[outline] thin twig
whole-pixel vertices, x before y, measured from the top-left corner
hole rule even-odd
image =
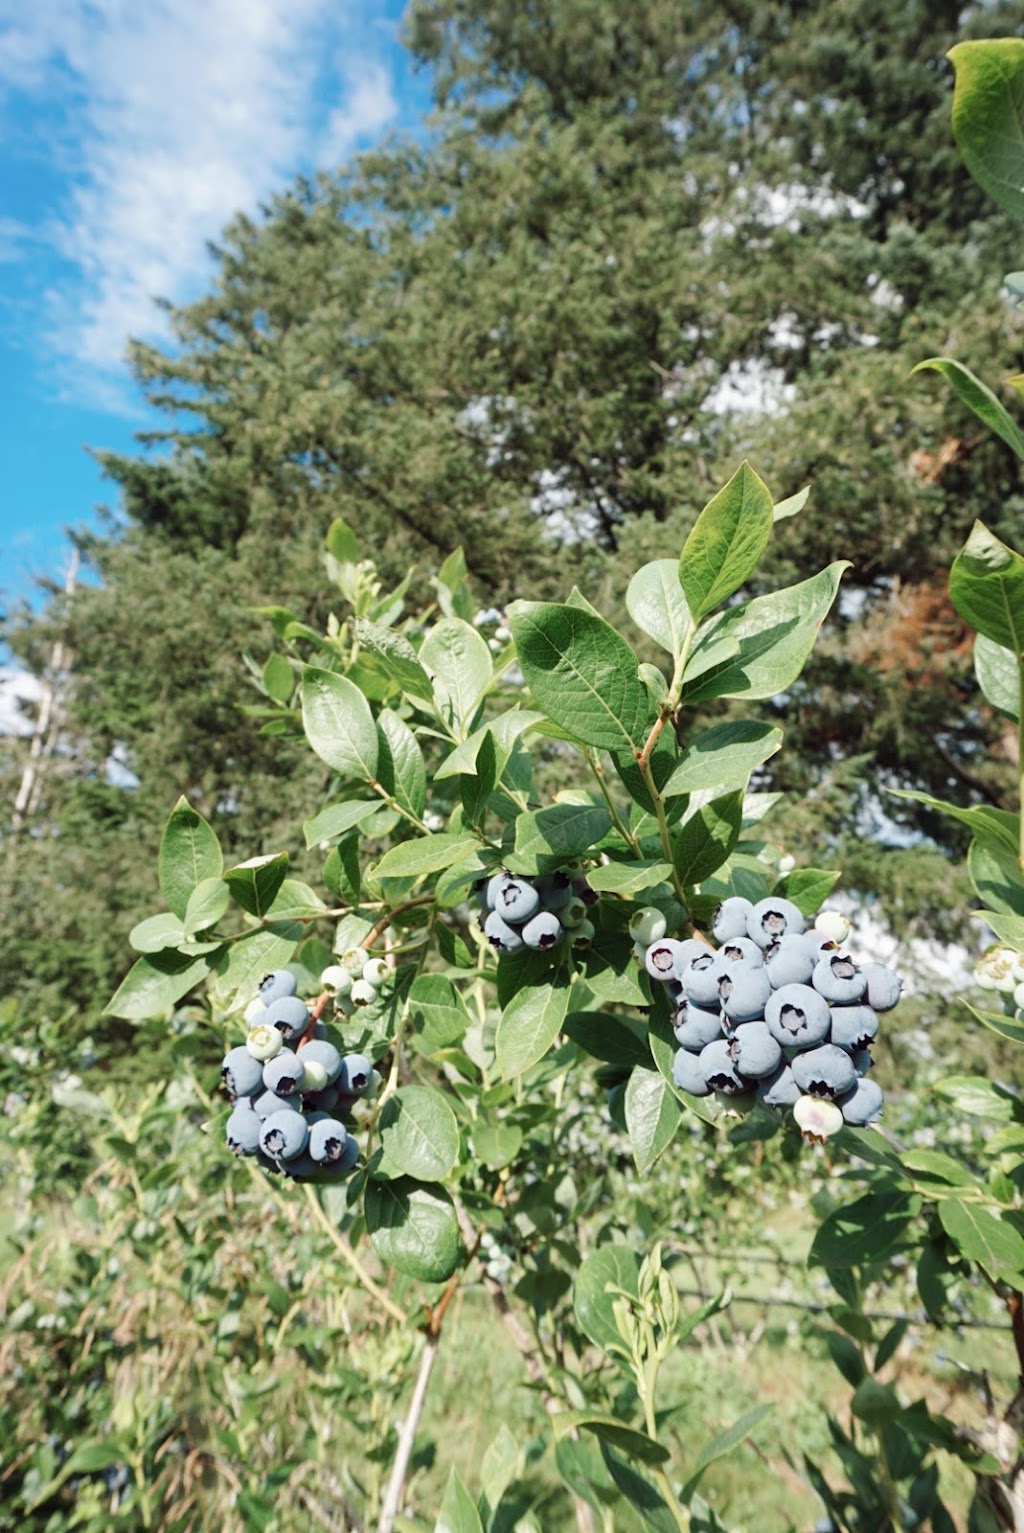
[[[440,1343],[440,1335],[429,1330],[425,1333],[425,1346],[408,1411],[401,1427],[396,1455],[384,1497],[377,1533],[393,1533],[395,1517],[398,1513],[416,1435],[426,1398],[427,1390]]]

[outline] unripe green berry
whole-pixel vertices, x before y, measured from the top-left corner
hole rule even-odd
[[[644,907],[634,913],[630,920],[628,929],[630,937],[645,948],[666,935],[667,921],[663,913],[654,907]]]
[[[569,931],[572,947],[584,949],[591,947],[595,933],[595,926],[589,919],[584,919]]]

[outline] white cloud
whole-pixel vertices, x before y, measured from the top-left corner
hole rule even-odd
[[[330,0],[118,0],[0,0],[0,93],[19,93],[9,107],[30,105],[53,138],[33,148],[65,174],[63,198],[40,215],[67,274],[48,286],[47,337],[74,387],[110,384],[118,375],[127,337],[160,338],[166,330],[153,298],[187,299],[202,289],[211,271],[206,247],[237,209],[251,211],[297,169],[330,165],[378,133],[398,112],[386,51],[366,30],[357,7]]]
[[[29,673],[13,665],[0,665],[0,735],[13,735],[29,736],[33,731],[33,722],[22,706],[40,701],[44,690],[41,682]]]

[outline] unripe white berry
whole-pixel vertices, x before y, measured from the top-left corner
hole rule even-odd
[[[366,980],[360,978],[353,981],[349,999],[355,1006],[364,1006],[372,1003],[377,997],[377,989]]]
[[[814,924],[814,929],[830,940],[840,945],[844,944],[851,930],[851,924],[848,918],[840,912],[832,910],[823,910],[817,914]]]
[[[322,1091],[328,1085],[329,1079],[327,1071],[319,1061],[305,1055],[303,1050],[303,1069],[302,1092]]]
[[[346,949],[342,954],[340,960],[342,966],[355,978],[360,977],[367,957],[365,949],[360,947]]]
[[[247,1006],[243,1014],[245,1021],[251,1028],[261,1022],[267,1011],[265,1004],[258,998],[254,998]]]
[[[385,983],[389,976],[390,970],[385,960],[374,956],[366,961],[361,972],[361,978],[377,990]]]
[[[353,977],[349,970],[340,964],[335,964],[325,968],[320,977],[320,983],[323,988],[332,992],[336,997],[347,995],[350,991]]]
[[[280,1052],[284,1045],[283,1035],[275,1027],[259,1024],[249,1031],[246,1041],[246,1049],[252,1057],[264,1063],[275,1057]]]
[[[798,1099],[793,1108],[793,1115],[804,1137],[814,1142],[824,1142],[841,1128],[843,1124],[842,1111],[836,1103],[817,1097],[805,1094]]]

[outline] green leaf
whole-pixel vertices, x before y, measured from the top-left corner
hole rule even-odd
[[[481,1513],[485,1523],[490,1523],[507,1489],[520,1471],[521,1455],[516,1441],[505,1424],[501,1423],[497,1433],[485,1452],[480,1470],[480,1479],[482,1500]]]
[[[481,1124],[474,1125],[472,1132],[472,1142],[474,1153],[490,1170],[496,1171],[509,1164],[518,1154],[523,1142],[523,1130],[514,1124]]]
[[[368,702],[357,686],[348,678],[307,665],[302,675],[301,694],[303,726],[308,740],[315,753],[341,777],[372,781],[376,778],[378,758],[378,739],[376,727]]]
[[[204,880],[196,886],[189,898],[184,921],[185,932],[189,935],[205,930],[216,924],[224,914],[230,903],[230,891],[223,878],[212,878]]]
[[[974,1017],[997,1034],[1016,1043],[1024,1043],[1024,1022],[1017,1021],[1007,1016],[1003,1013],[992,1013],[979,1009],[964,1001]]]
[[[362,646],[378,657],[387,673],[407,695],[432,703],[434,698],[434,687],[410,641],[404,635],[360,617],[355,624],[356,638]]]
[[[672,879],[672,868],[669,863],[659,860],[611,862],[596,867],[589,871],[587,877],[590,886],[597,891],[614,893],[624,897],[631,897]]]
[[[555,982],[527,986],[517,992],[504,1010],[497,1026],[495,1037],[495,1048],[497,1063],[503,1079],[511,1079],[523,1073],[544,1056],[560,1032],[568,1010],[569,988],[564,978],[560,977]]]
[[[284,706],[289,705],[295,686],[295,673],[291,665],[285,657],[275,652],[270,655],[263,667],[263,680],[269,697],[274,701]]]
[[[773,502],[767,487],[745,461],[722,490],[717,493],[700,514],[684,545],[680,559],[679,576],[689,610],[697,621],[719,606],[745,582],[757,567],[771,534],[773,523]]]
[[[479,840],[475,836],[454,832],[442,832],[409,840],[389,849],[376,865],[374,871],[376,878],[419,877],[446,869],[458,862],[480,846]]]
[[[948,52],[956,73],[951,123],[958,147],[970,174],[1003,208],[1019,217],[1024,215],[1024,39],[1011,37],[959,43]]]
[[[302,934],[301,927],[283,923],[247,933],[223,948],[216,964],[214,988],[220,996],[228,998],[228,1009],[234,1009],[235,1004],[245,1004],[254,997],[260,979],[271,970],[283,967],[291,960]]]
[[[382,1262],[414,1278],[428,1282],[445,1282],[458,1267],[462,1249],[456,1213],[451,1198],[443,1187],[414,1181],[408,1177],[387,1181],[369,1181],[366,1186],[364,1206],[367,1231],[375,1251]]]
[[[143,956],[135,963],[107,1006],[106,1014],[131,1020],[157,1016],[169,1011],[192,989],[207,977],[217,954],[204,954],[197,958],[171,950]]]
[[[485,739],[491,736],[498,746],[498,760],[502,771],[516,740],[530,729],[544,722],[544,715],[535,710],[515,709],[498,715],[476,730],[447,756],[433,774],[436,781],[474,771],[478,754]]]
[[[981,900],[993,911],[1024,919],[1024,877],[1016,857],[1003,847],[991,847],[973,838],[969,848],[967,864],[972,883]],[[1024,941],[1024,920],[1021,920],[1020,936]]]
[[[371,802],[353,801],[330,805],[303,823],[303,831],[307,850],[325,841],[336,840],[381,808],[380,799]]]
[[[525,874],[541,873],[559,867],[565,862],[586,853],[607,834],[611,827],[611,819],[604,805],[557,803],[535,812],[522,814],[516,819],[514,855],[508,862],[510,870]]]
[[[751,1434],[757,1426],[774,1408],[770,1403],[754,1407],[740,1416],[729,1428],[718,1434],[700,1450],[695,1465],[680,1494],[680,1498],[684,1505],[688,1504],[701,1478],[709,1466],[718,1459],[731,1452]]]
[[[782,880],[778,888],[778,894],[796,904],[801,913],[808,917],[814,916],[842,876],[840,871],[811,868],[795,869]]]
[[[497,786],[500,773],[497,745],[492,734],[488,730],[479,748],[473,772],[462,774],[459,779],[459,789],[465,824],[480,827],[486,815],[491,796]]]
[[[484,1533],[476,1506],[454,1468],[450,1472],[439,1514],[435,1524],[434,1533]]]
[[[167,911],[147,918],[135,925],[129,934],[129,943],[135,951],[146,954],[160,952],[166,949],[177,947],[183,940],[185,933],[185,928],[181,919]]]
[[[693,622],[680,581],[678,560],[660,559],[644,565],[632,578],[627,589],[626,607],[635,625],[678,659],[687,640]]]
[[[938,1204],[939,1219],[948,1236],[967,1259],[978,1263],[992,1278],[1024,1272],[1024,1239],[1018,1231],[998,1216],[997,1210],[949,1198]]]
[[[560,1413],[552,1417],[552,1427],[556,1441],[574,1432],[581,1427],[593,1432],[599,1439],[629,1454],[631,1458],[650,1463],[665,1463],[670,1456],[668,1450],[646,1434],[628,1427],[617,1417],[585,1410]]]
[[[968,826],[980,844],[995,851],[1008,850],[1013,856],[1017,855],[1019,839],[1019,816],[984,805],[963,807],[940,800],[928,794],[912,790],[890,788],[886,790],[894,795],[912,799],[940,812]]]
[[[426,801],[426,770],[422,751],[413,732],[400,716],[388,709],[382,709],[378,719],[378,776],[381,786],[409,816],[417,820],[422,816]]]
[[[783,739],[783,731],[764,722],[753,720],[733,720],[711,726],[696,737],[686,749],[662,789],[663,796],[667,797],[714,787],[748,778],[750,773],[779,749]]]
[[[622,1340],[615,1322],[613,1305],[616,1295],[608,1289],[620,1290],[637,1299],[640,1262],[640,1256],[632,1246],[609,1244],[600,1246],[585,1257],[578,1270],[574,1286],[573,1301],[577,1324],[592,1343],[606,1353],[611,1346],[621,1345]]]
[[[962,364],[954,359],[942,357],[932,357],[921,362],[911,371],[933,370],[939,372],[952,386],[957,396],[991,431],[1002,439],[1020,458],[1024,458],[1024,434],[994,392]]]
[[[841,559],[807,580],[729,609],[713,618],[698,635],[684,677],[682,700],[687,706],[721,696],[734,696],[749,699],[768,698],[786,690],[799,675],[813,647],[819,629],[834,600],[844,571],[851,563]]]
[[[566,605],[519,601],[509,609],[509,622],[515,637],[520,665],[534,698],[553,721],[578,740],[595,747],[621,752],[632,750],[643,743],[653,721],[653,703],[638,675],[638,661],[630,648],[609,624],[585,611]]]
[[[983,917],[1001,941],[1024,952],[1024,918],[1014,913],[1002,913],[991,910],[976,912]]]
[[[564,1028],[566,1035],[594,1058],[623,1068],[632,1069],[636,1064],[649,1069],[650,1053],[646,1029],[633,1019],[603,1011],[574,1010],[566,1018]]]
[[[980,687],[989,704],[1015,721],[1019,721],[1020,701],[1020,669],[1014,655],[1007,649],[979,633],[975,640],[973,655],[975,672]]]
[[[451,617],[437,624],[428,634],[419,652],[419,660],[433,680],[433,693],[436,706],[453,728],[460,739],[465,739],[470,730],[475,713],[492,680],[493,672],[492,658],[486,642],[470,624],[457,617]]]
[[[1018,656],[1024,655],[1024,558],[994,535],[981,521],[976,520],[965,544],[954,561],[949,578],[949,596],[957,610],[979,633]]]
[[[359,546],[355,534],[343,518],[338,517],[333,520],[326,535],[325,544],[327,551],[337,563],[354,563],[359,561]]]
[[[638,1171],[644,1174],[672,1140],[683,1112],[672,1089],[662,1075],[653,1069],[637,1067],[632,1072],[626,1087],[624,1104],[627,1129]]]
[[[452,982],[443,976],[428,974],[416,978],[409,992],[410,1019],[427,1054],[450,1047],[460,1043],[470,1023],[470,1018],[460,994]]]
[[[295,921],[306,920],[323,914],[327,908],[316,892],[306,883],[298,879],[284,878],[278,890],[268,913],[275,922]]]
[[[794,516],[802,510],[810,495],[810,486],[806,486],[801,490],[779,502],[775,503],[773,510],[773,518],[775,522]]]
[[[205,879],[220,877],[223,864],[219,842],[213,830],[183,796],[177,802],[166,824],[162,837],[158,861],[160,890],[166,903],[175,916],[184,919],[189,898],[196,886]]]
[[[679,1533],[679,1523],[675,1514],[653,1484],[633,1467],[630,1461],[622,1457],[609,1442],[601,1442],[601,1451],[605,1464],[615,1484],[641,1518],[645,1527],[651,1529],[653,1533]]]
[[[437,1091],[429,1087],[408,1086],[399,1088],[385,1103],[379,1121],[382,1145],[389,1160],[403,1172],[422,1181],[439,1181],[444,1179],[455,1165],[459,1155],[459,1130],[455,1115],[445,1098]]]
[[[1015,1097],[997,1084],[983,1077],[969,1076],[949,1076],[937,1082],[934,1088],[936,1093],[952,1103],[959,1112],[999,1122],[1011,1122],[1017,1118]]]
[[[685,885],[697,884],[715,872],[728,858],[739,838],[742,820],[743,792],[738,791],[725,794],[701,806],[681,827],[675,839],[673,849],[676,868],[681,882]]]
[[[285,877],[288,864],[288,853],[283,852],[250,859],[225,871],[223,878],[236,902],[250,914],[261,918],[268,914]]]
[[[870,1193],[837,1209],[822,1222],[814,1238],[808,1260],[811,1264],[843,1268],[861,1266],[889,1255],[906,1241],[910,1223],[918,1207],[915,1197],[903,1191],[882,1191]]]
[[[976,1180],[959,1161],[943,1152],[922,1148],[905,1151],[900,1157],[904,1166],[918,1177],[932,1181],[937,1180],[959,1188],[978,1186]]]

